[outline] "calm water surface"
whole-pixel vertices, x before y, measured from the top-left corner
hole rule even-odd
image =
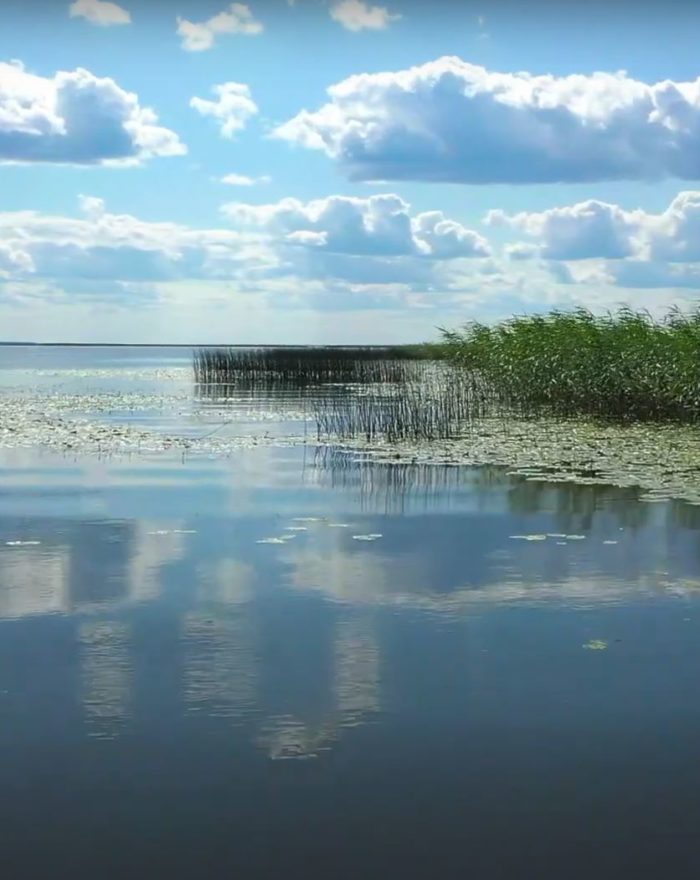
[[[700,868],[700,766],[696,758],[700,726],[700,509],[678,502],[641,504],[635,491],[533,482],[500,470],[373,465],[303,447],[238,451],[228,458],[188,458],[167,454],[108,460],[24,450],[0,450],[0,861],[3,878],[463,878],[696,877]],[[73,349],[50,368],[72,370]],[[582,535],[525,541],[511,535]],[[96,365],[83,351],[83,370]],[[130,370],[129,353],[116,350]]]

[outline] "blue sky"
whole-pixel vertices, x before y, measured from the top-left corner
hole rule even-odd
[[[0,338],[55,341],[345,343],[414,341],[434,337],[436,326],[581,304],[600,311],[623,301],[661,313],[672,303],[693,306],[700,279],[700,70],[697,58],[700,6],[643,2],[607,9],[603,3],[418,2],[346,0],[251,0],[250,4],[164,0],[111,3],[94,0],[5,0],[0,48]]]

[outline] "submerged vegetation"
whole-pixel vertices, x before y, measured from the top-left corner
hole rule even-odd
[[[654,320],[649,314],[625,308],[599,317],[582,308],[566,313],[555,310],[543,316],[515,317],[490,327],[475,321],[456,331],[443,330],[442,354],[454,364],[481,376],[490,389],[490,396],[516,413],[532,416],[543,414],[560,417],[585,416],[627,421],[675,421],[696,424],[700,419],[700,310],[686,315],[675,307],[662,320]]]

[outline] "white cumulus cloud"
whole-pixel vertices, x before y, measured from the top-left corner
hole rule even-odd
[[[102,199],[88,195],[79,196],[80,216],[72,217],[30,211],[0,212],[0,278],[4,282],[40,282],[56,285],[79,296],[99,297],[126,284],[152,284],[188,281],[231,281],[266,295],[278,287],[306,281],[329,284],[329,289],[340,290],[371,284],[377,293],[401,286],[405,290],[428,291],[466,269],[466,265],[491,253],[485,238],[436,212],[410,214],[409,206],[395,195],[375,195],[364,200],[337,196],[305,203],[290,198],[266,205],[231,204],[223,209],[231,224],[224,228],[196,229],[176,223],[146,221],[132,215],[111,213]]]
[[[294,198],[287,198],[273,204],[253,205],[242,203],[231,203],[223,207],[224,214],[237,225],[259,227],[284,242],[303,247],[356,256],[389,257],[425,257],[435,260],[489,256],[489,243],[479,234],[446,217],[439,211],[424,212],[411,217],[409,205],[396,194],[381,194],[365,198],[333,196],[304,203]]]
[[[485,218],[485,224],[506,226],[525,233],[532,241],[507,244],[503,250],[510,260],[537,259],[562,284],[604,285],[639,289],[678,288],[700,289],[700,191],[686,191],[678,194],[663,211],[656,213],[637,208],[630,210],[617,205],[592,200],[542,211],[511,214],[498,210],[489,212]]]
[[[391,22],[402,18],[399,14],[392,13],[385,7],[369,5],[361,0],[341,0],[332,4],[330,11],[330,16],[348,30],[357,32],[363,30],[381,30],[387,28]]]
[[[95,25],[106,26],[124,25],[131,23],[131,16],[127,10],[115,3],[104,0],[75,0],[69,7],[69,16],[83,18]]]
[[[38,278],[58,280],[75,286],[76,282],[151,282],[184,279],[221,279],[232,278],[252,267],[265,264],[270,258],[259,238],[227,229],[193,229],[176,223],[144,221],[131,215],[114,214],[108,211],[102,199],[83,195],[78,198],[82,215],[78,218],[27,211],[0,213],[0,271],[11,272],[15,279]]]
[[[177,33],[182,39],[182,47],[187,51],[204,51],[212,48],[217,36],[224,34],[258,35],[263,32],[263,24],[256,20],[248,5],[238,3],[232,3],[223,11],[203,22],[193,22],[180,17],[177,18]]]
[[[50,299],[57,291],[63,299],[107,304],[156,298],[167,289],[189,290],[203,295],[215,285],[228,285],[231,293],[257,296],[282,308],[299,307],[332,311],[386,306],[389,301],[408,307],[428,305],[438,291],[449,297],[479,276],[481,291],[489,288],[489,247],[484,238],[435,211],[410,215],[409,206],[395,195],[379,195],[363,200],[334,196],[306,204],[289,198],[269,205],[229,205],[225,212],[232,223],[222,228],[195,229],[178,223],[147,221],[133,215],[112,213],[101,198],[81,194],[79,216],[52,215],[30,210],[0,213],[0,310],[12,290],[21,298]]]
[[[663,212],[655,213],[638,209],[628,210],[614,204],[591,200],[568,206],[557,207],[538,212],[522,212],[511,214],[498,210],[488,212],[484,221],[487,225],[504,225],[522,231],[536,242],[509,245],[509,255],[519,257],[536,252],[544,259],[553,260],[619,259],[628,258],[644,261],[671,262],[689,262],[700,261],[700,191],[685,191],[678,194]]]
[[[222,136],[231,139],[236,133],[244,128],[250,118],[258,113],[258,108],[252,98],[249,87],[245,84],[234,82],[228,82],[214,86],[212,90],[216,96],[216,100],[204,99],[196,96],[190,99],[190,106],[202,115],[214,118],[219,126]]]
[[[152,109],[139,105],[138,95],[123,90],[113,79],[97,77],[88,70],[59,71],[52,77],[43,77],[28,72],[21,64],[0,62],[0,161],[87,164],[127,164],[158,156],[183,155],[187,150],[174,132],[158,124],[158,117]]]
[[[256,177],[234,173],[230,173],[221,178],[221,182],[228,185],[248,187],[260,184],[268,184],[272,179],[267,175],[263,175]]]
[[[415,180],[476,183],[518,183],[579,182],[623,179],[700,178],[700,79],[687,82],[664,81],[650,84],[633,78],[623,72],[562,76],[494,72],[456,57],[445,57],[422,65],[398,71],[351,76],[328,89],[329,101],[315,111],[304,110],[275,130],[274,136],[322,151],[335,160],[352,180]]]
[[[638,232],[642,215],[638,212],[627,212],[618,206],[594,200],[590,200],[570,206],[559,207],[540,212],[522,212],[510,215],[500,210],[489,211],[485,218],[486,225],[505,225],[518,229],[539,240],[541,257],[552,260],[573,260],[595,258],[617,259],[631,256],[638,246],[635,236]],[[519,244],[511,247],[509,251],[511,258],[520,259],[533,253],[531,246]]]

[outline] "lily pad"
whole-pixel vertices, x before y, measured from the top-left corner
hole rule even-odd
[[[508,536],[512,539],[531,541],[542,541],[546,540],[547,535],[543,534],[531,534],[529,535],[514,535]]]

